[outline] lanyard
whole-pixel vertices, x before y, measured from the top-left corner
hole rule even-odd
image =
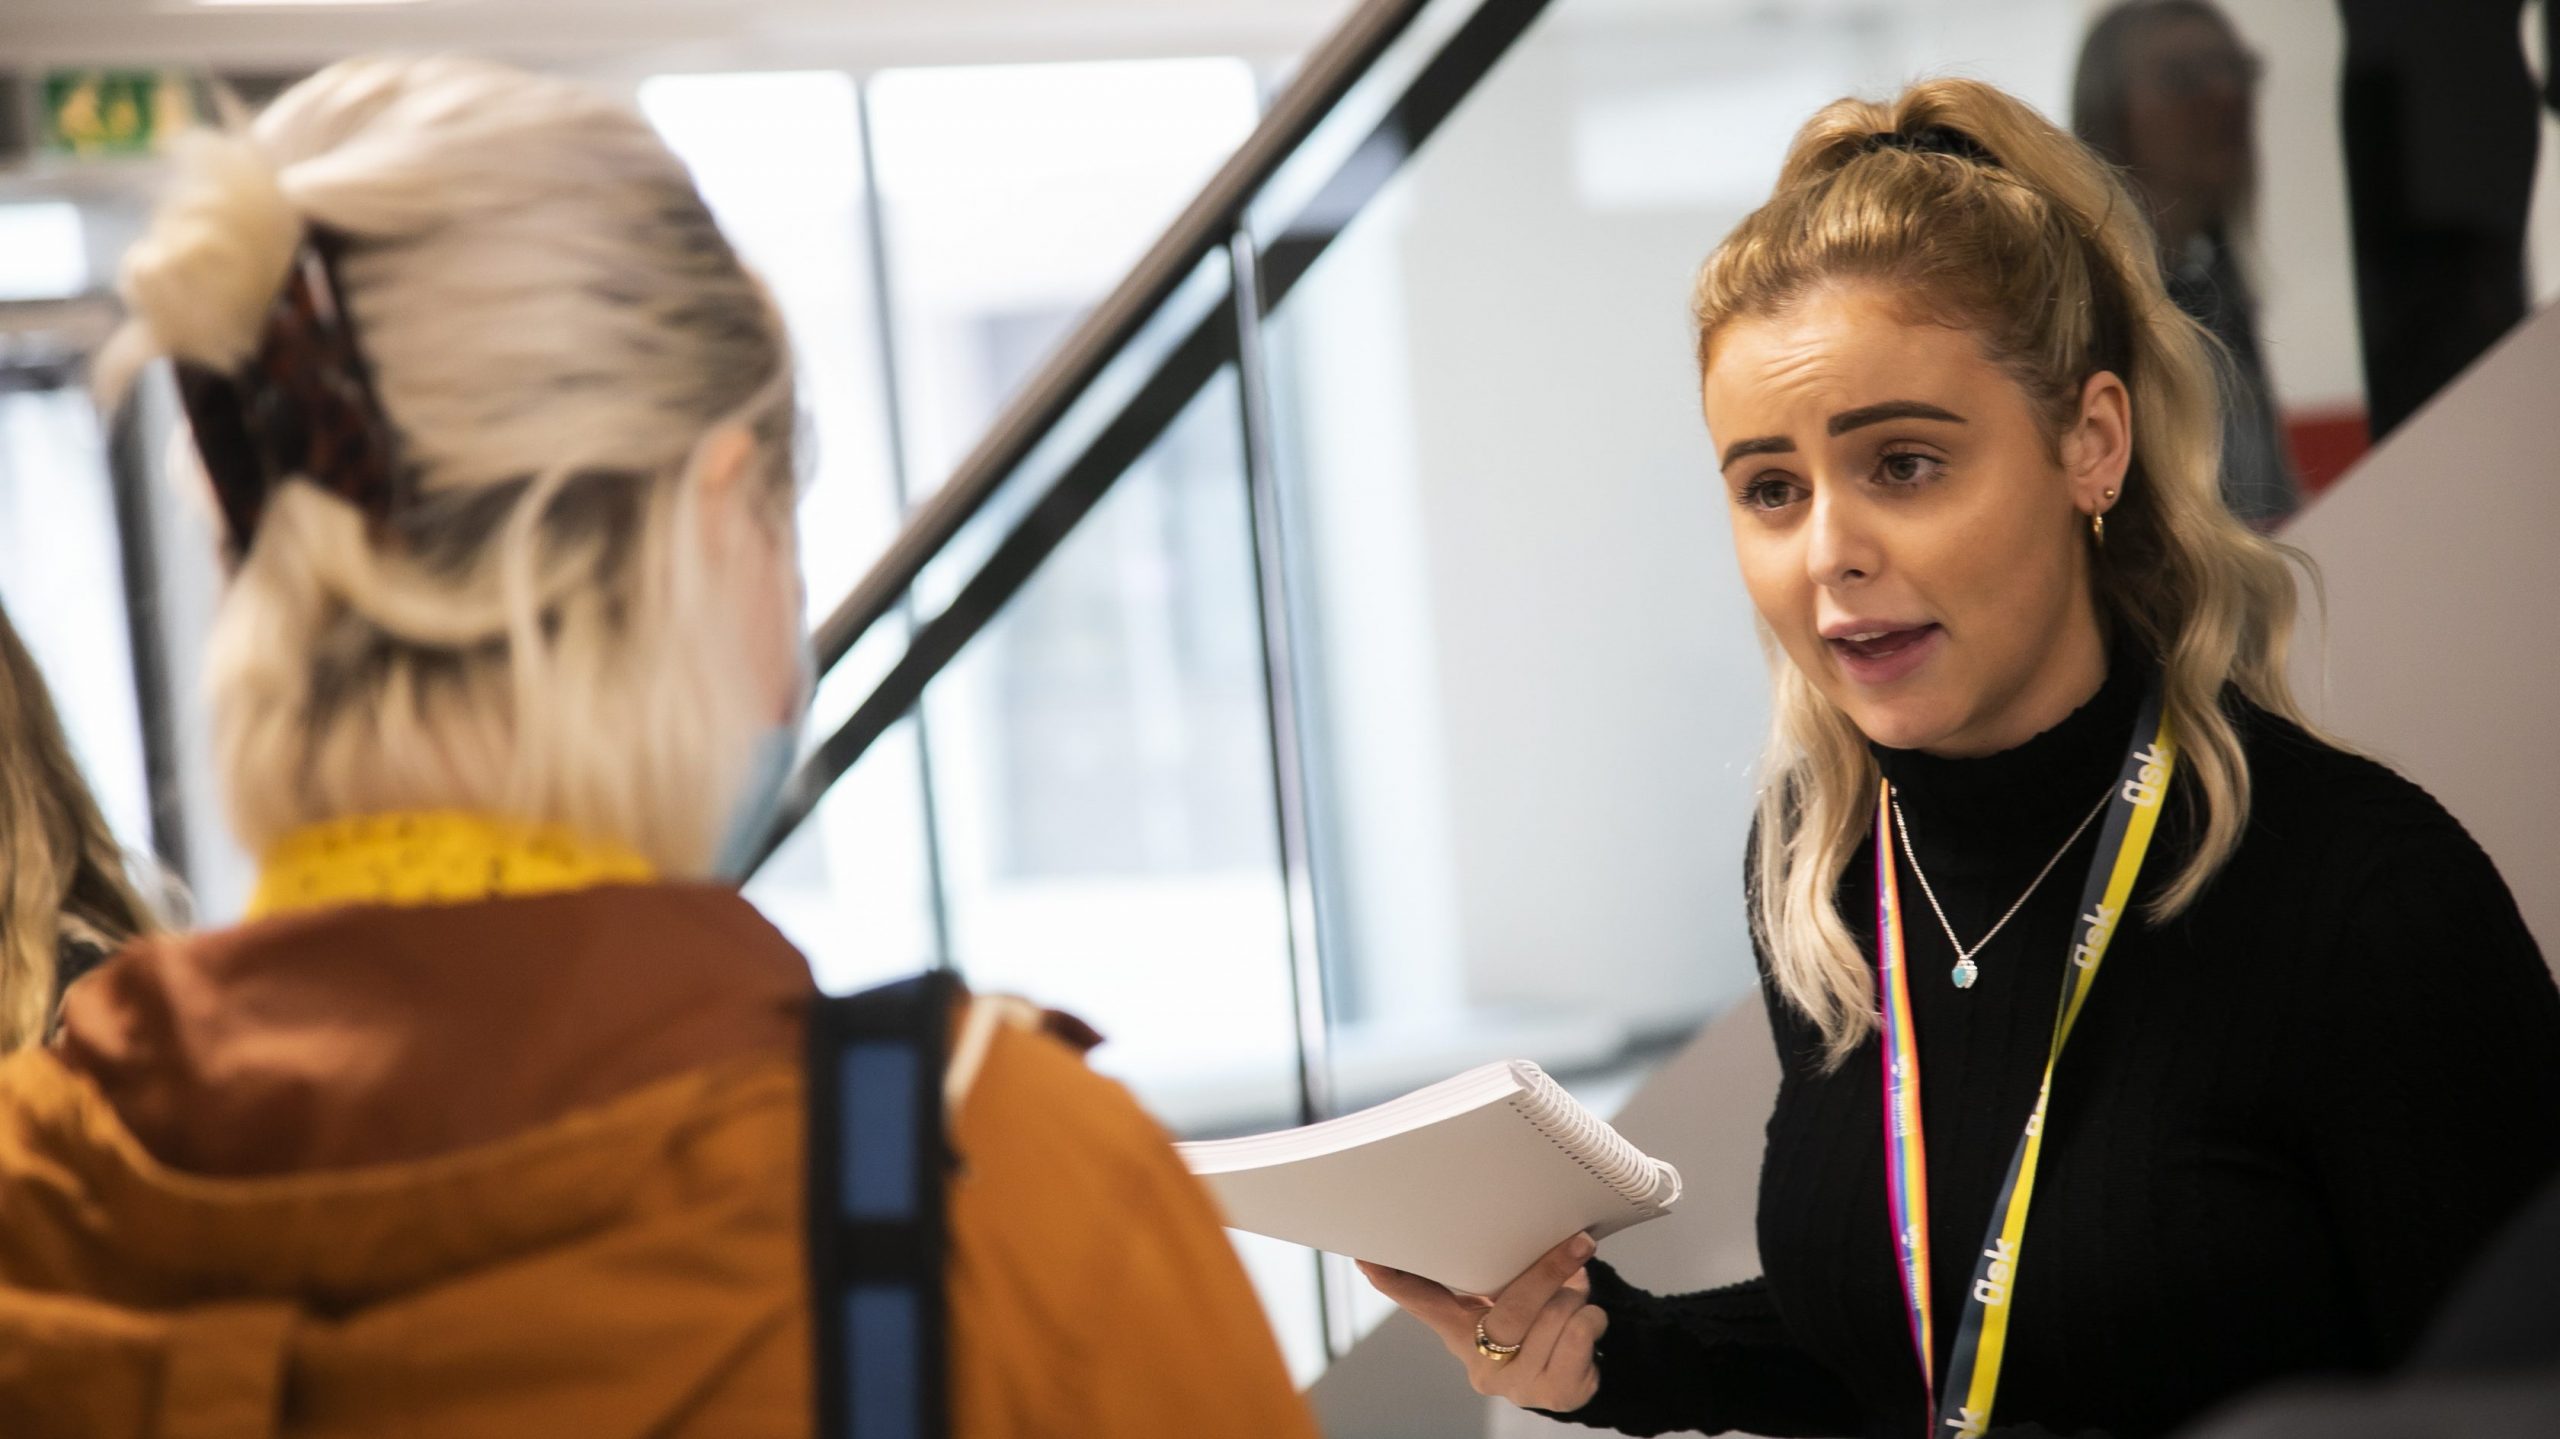
[[[2073,973],[2061,1004],[2038,1096],[2004,1180],[1974,1273],[1944,1388],[1935,1376],[1926,1162],[1916,1033],[1911,1013],[1898,885],[1890,842],[1890,784],[1880,792],[1875,843],[1879,971],[1883,982],[1884,1106],[1888,1201],[1913,1339],[1937,1424],[1930,1433],[1979,1439],[1989,1425],[2000,1374],[2055,1068],[2097,976],[2152,839],[2174,765],[2175,748],[2155,684],[2142,705],[2086,884],[2069,951]]]

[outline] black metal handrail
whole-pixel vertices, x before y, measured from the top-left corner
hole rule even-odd
[[[1358,144],[1257,254],[1245,232],[1246,215],[1334,112],[1433,0],[1368,0],[1320,47],[1271,106],[1261,124],[1125,278],[1049,356],[942,487],[917,507],[903,530],[812,637],[821,674],[837,666],[870,629],[906,602],[923,573],[1046,441],[1212,256],[1252,257],[1256,272],[1228,292],[1253,294],[1260,313],[1272,312],[1333,241],[1393,178],[1547,7],[1548,0],[1483,0],[1438,47]],[[1239,356],[1238,316],[1232,304],[1217,306],[1177,339],[1130,395],[1034,498],[942,609],[917,627],[899,657],[849,716],[808,756],[787,787],[758,861],[769,857],[814,811],[828,789],[921,699],[926,687],[984,627],[1223,366]]]
[[[928,565],[984,506],[1205,259],[1222,248],[1245,208],[1422,11],[1430,0],[1367,0],[1309,59],[1271,104],[1256,128],[1115,288],[1080,321],[1023,385],[941,487],[916,508],[895,540],[812,635],[818,671],[830,671],[876,623],[890,613]]]

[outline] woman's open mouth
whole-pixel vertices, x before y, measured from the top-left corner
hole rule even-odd
[[[1944,633],[1939,625],[1932,623],[1917,626],[1863,629],[1825,640],[1846,676],[1860,684],[1886,685],[1910,675],[1934,653]]]

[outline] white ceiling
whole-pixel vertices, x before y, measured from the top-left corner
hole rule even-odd
[[[19,69],[64,65],[183,65],[242,69],[297,68],[364,51],[461,49],[506,58],[615,73],[664,67],[844,67],[1202,53],[1286,56],[1302,52],[1350,9],[1351,0],[426,0],[416,4],[262,8],[206,7],[179,0],[0,0],[0,56]]]

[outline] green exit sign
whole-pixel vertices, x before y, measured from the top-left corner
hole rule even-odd
[[[174,135],[196,123],[193,89],[183,75],[161,72],[112,70],[60,70],[47,73],[43,85],[40,145],[50,153],[83,157],[151,154],[164,147]]]

